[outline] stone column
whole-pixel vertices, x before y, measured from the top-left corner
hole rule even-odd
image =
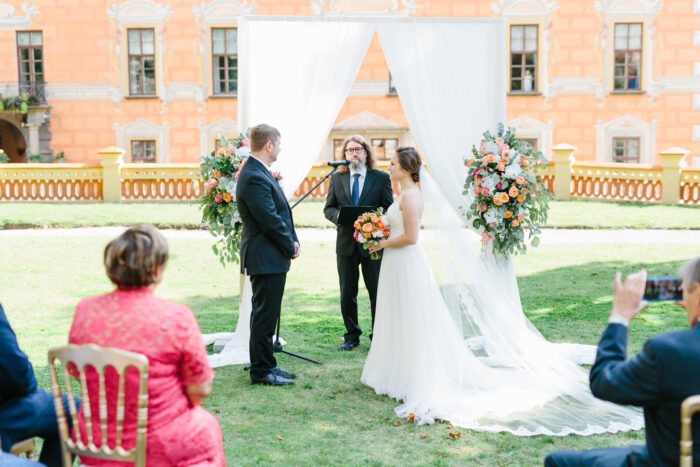
[[[684,148],[674,147],[665,150],[660,153],[663,160],[662,165],[662,197],[661,202],[664,204],[677,204],[680,200],[680,191],[681,169],[687,165],[683,159],[690,152]]]
[[[29,124],[27,125],[29,132],[29,139],[27,143],[28,144],[26,157],[28,157],[36,154],[40,154],[40,147],[39,130],[40,126],[35,124]]]
[[[102,160],[101,164],[103,168],[103,201],[108,202],[121,202],[121,166],[125,150],[112,146],[99,150],[98,154]]]
[[[554,168],[554,194],[557,200],[567,200],[571,199],[571,167],[575,160],[574,153],[577,148],[566,143],[562,143],[552,148]]]

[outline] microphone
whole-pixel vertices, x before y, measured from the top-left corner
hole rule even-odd
[[[348,160],[344,160],[340,161],[334,161],[328,162],[328,166],[336,168],[341,166],[345,166],[350,165],[350,161]]]

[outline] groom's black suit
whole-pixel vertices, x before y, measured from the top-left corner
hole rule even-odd
[[[295,249],[294,243],[298,241],[294,227],[291,209],[281,188],[266,166],[251,156],[240,172],[236,190],[237,204],[243,224],[240,258],[241,272],[250,276],[253,292],[252,308],[250,322],[251,329],[250,338],[251,379],[257,380],[269,374],[277,366],[273,353],[272,340],[276,323],[280,316],[281,304],[286,278]]]
[[[372,320],[374,326],[377,288],[381,260],[371,260],[368,251],[361,248],[353,237],[354,229],[353,225],[343,226],[337,224],[339,211],[342,206],[353,206],[351,195],[350,172],[335,173],[331,178],[324,213],[326,218],[337,225],[336,253],[341,297],[341,310],[346,328],[345,342],[357,342],[362,332],[358,323],[357,298],[360,265],[362,269],[363,278],[370,297]],[[363,187],[359,199],[358,206],[369,206],[374,210],[381,207],[386,211],[393,201],[393,192],[389,174],[376,170],[367,170]]]

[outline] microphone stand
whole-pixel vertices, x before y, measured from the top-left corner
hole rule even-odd
[[[283,349],[283,345],[280,341],[280,336],[281,314],[277,321],[275,340],[273,343],[273,352],[277,352],[282,353],[307,361],[320,365],[323,365],[324,363]],[[346,160],[339,164],[332,162],[328,164],[334,169],[328,173],[323,179],[316,184],[301,198],[289,209],[294,209],[299,203],[305,199],[317,188],[336,172],[340,166],[349,165],[349,161]],[[246,370],[250,369],[250,365],[244,368]]]

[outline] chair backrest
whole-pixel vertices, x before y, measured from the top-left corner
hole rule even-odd
[[[693,464],[693,443],[691,425],[693,415],[699,411],[700,411],[700,395],[693,395],[685,399],[681,405],[681,427],[680,450],[680,463],[681,467],[691,467]]]
[[[148,372],[148,360],[144,355],[113,348],[102,348],[92,343],[84,346],[72,345],[49,350],[48,356],[53,395],[61,443],[64,467],[73,466],[71,454],[112,460],[133,462],[136,467],[145,467],[147,414],[148,394],[147,390]],[[136,442],[132,449],[124,449],[122,445],[122,433],[124,421],[124,401],[126,372],[130,367],[138,370],[139,378]],[[74,369],[79,372],[79,380],[87,440],[83,439],[80,428],[74,427],[75,442],[71,436],[68,426],[57,372],[54,363],[57,358],[61,365],[71,418],[76,423],[77,410],[70,381],[70,371]],[[114,369],[119,377],[116,418],[116,444],[114,448],[109,447],[107,441],[107,427],[108,421],[105,385],[105,370],[110,367]],[[96,371],[99,379],[99,414],[92,414],[86,376],[86,370],[91,367]],[[93,439],[93,415],[97,415],[97,421],[101,430],[101,446],[97,447]]]

